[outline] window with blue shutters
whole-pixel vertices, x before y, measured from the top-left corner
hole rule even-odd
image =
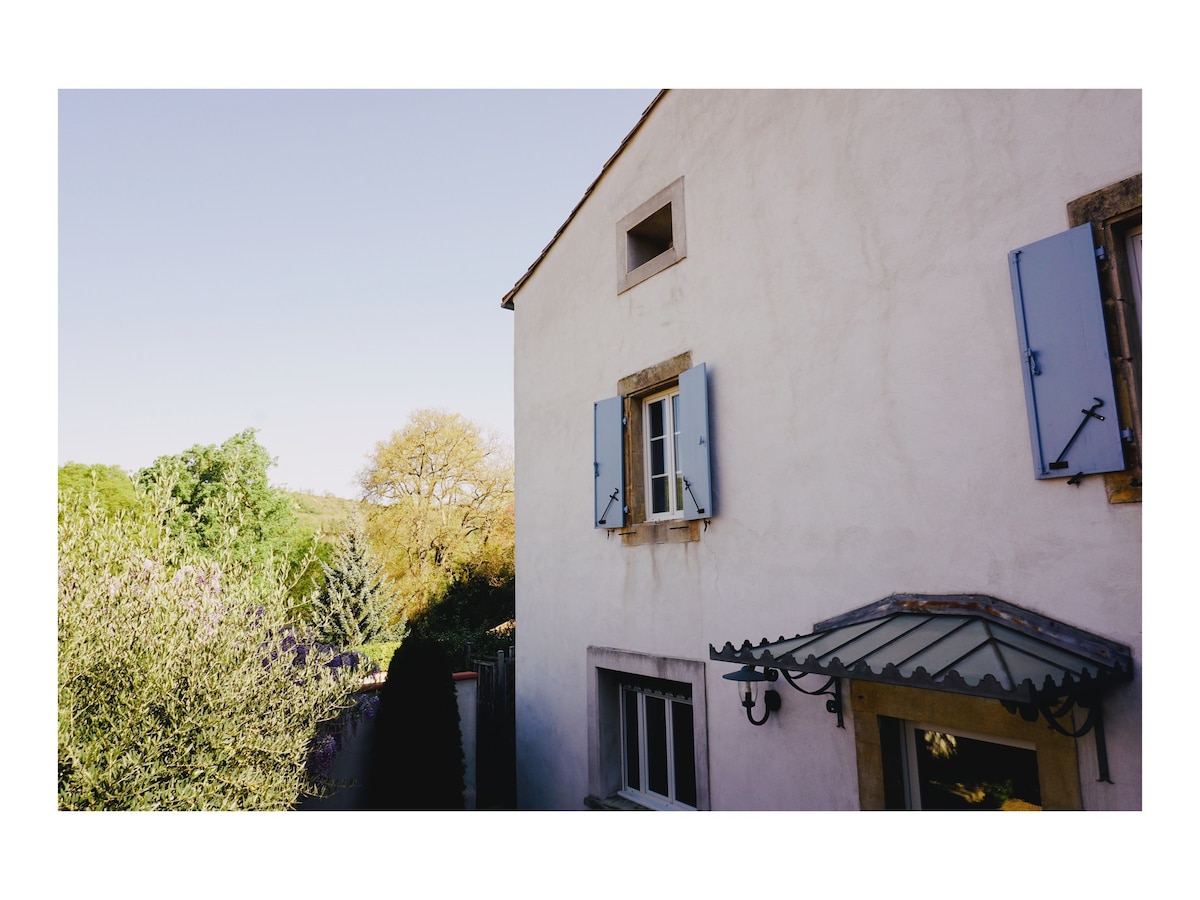
[[[621,380],[619,396],[595,403],[595,527],[620,529],[625,543],[674,542],[699,539],[695,524],[714,515],[706,365],[692,366],[686,353]]]
[[[1026,398],[1035,477],[1039,479],[1067,478],[1076,483],[1084,475],[1124,470],[1125,462],[1097,269],[1097,258],[1090,225],[1083,225],[1009,252],[1009,263]]]

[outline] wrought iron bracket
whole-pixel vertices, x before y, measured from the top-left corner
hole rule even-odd
[[[1045,697],[1027,703],[1001,701],[1006,710],[1012,714],[1019,714],[1025,721],[1036,722],[1040,715],[1054,732],[1076,739],[1094,731],[1098,770],[1098,781],[1112,784],[1109,770],[1101,699],[1099,695],[1067,697],[1056,709]],[[1087,710],[1087,716],[1082,726],[1073,730],[1064,726],[1060,721],[1068,717],[1076,705]]]
[[[784,678],[791,687],[810,696],[828,695],[829,697],[825,704],[827,712],[837,715],[837,728],[844,728],[843,709],[840,678],[832,676],[819,688],[811,690],[801,686],[797,682],[812,673],[801,672],[794,676],[786,670],[781,670]],[[767,672],[775,671],[768,668]]]

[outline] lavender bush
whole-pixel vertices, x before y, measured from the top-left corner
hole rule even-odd
[[[290,809],[304,791],[320,790],[306,765],[321,723],[335,718],[346,705],[360,669],[359,660],[306,642],[291,629],[284,567],[245,562],[220,544],[205,553],[164,526],[170,506],[169,490],[152,490],[136,511],[109,518],[98,505],[67,497],[59,512],[58,628],[58,792],[60,809]],[[236,509],[217,511],[228,516],[231,537],[237,535]]]

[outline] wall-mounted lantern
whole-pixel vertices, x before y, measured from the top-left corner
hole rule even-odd
[[[761,672],[751,665],[746,665],[737,671],[721,676],[736,683],[741,704],[746,710],[747,718],[752,724],[757,726],[765,723],[773,711],[778,711],[781,707],[781,698],[778,692],[773,689],[767,689],[764,693],[764,703],[765,711],[761,719],[756,720],[752,712],[757,702],[758,685],[763,682],[773,682],[777,680],[778,674],[776,670],[768,668]]]

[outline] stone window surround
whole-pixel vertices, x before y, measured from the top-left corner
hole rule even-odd
[[[661,656],[604,647],[588,646],[587,651],[588,791],[585,806],[595,809],[623,809],[621,804],[609,801],[622,787],[620,712],[619,687],[622,675],[632,675],[690,684],[693,719],[697,800],[697,810],[710,810],[707,713],[705,665],[703,661]]]
[[[1026,722],[1020,715],[1007,712],[998,700],[886,684],[849,680],[844,687],[844,696],[848,696],[853,722],[861,810],[886,810],[886,781],[881,717],[916,722],[936,723],[949,730],[961,730],[1034,743],[1037,752],[1043,809],[1082,809],[1076,741],[1047,728],[1044,722]]]
[[[685,352],[621,379],[618,383],[618,393],[622,398],[624,416],[627,424],[625,430],[625,495],[628,507],[625,526],[617,530],[625,546],[662,543],[685,543],[699,540],[701,532],[699,520],[667,519],[647,521],[645,462],[645,434],[643,422],[643,400],[678,383],[679,375],[692,368],[691,351]]]
[[[617,293],[621,294],[686,257],[686,232],[684,212],[683,180],[681,176],[621,219],[616,228]],[[671,204],[671,247],[632,270],[628,269],[629,251],[629,232],[667,204]]]

